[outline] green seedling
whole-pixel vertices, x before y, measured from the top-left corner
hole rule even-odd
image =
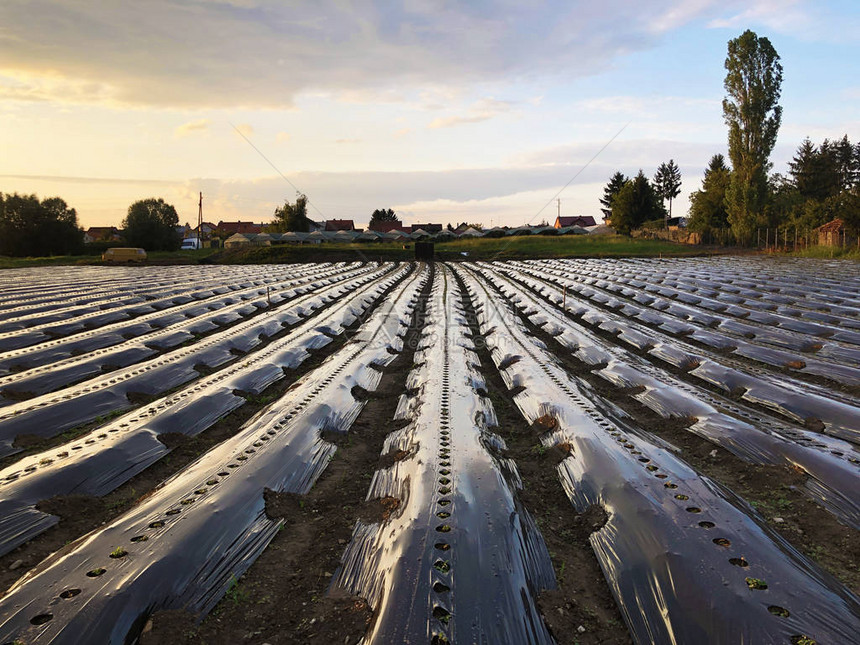
[[[763,590],[769,588],[766,582],[760,579],[751,577],[746,577],[745,580],[749,588],[753,590]]]
[[[800,636],[792,639],[792,645],[817,645],[817,641],[805,635]]]
[[[241,604],[246,602],[249,600],[249,596],[248,592],[240,587],[239,582],[235,576],[236,575],[231,575],[230,583],[227,591],[225,595],[233,604]]]

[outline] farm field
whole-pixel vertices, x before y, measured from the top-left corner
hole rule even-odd
[[[412,263],[394,262],[211,266],[17,268],[0,272],[0,644],[195,643],[781,643],[793,645],[860,643],[860,278],[853,264],[827,260],[713,257]]]

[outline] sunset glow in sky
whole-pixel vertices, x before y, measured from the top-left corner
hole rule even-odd
[[[276,206],[297,193],[235,129],[239,130],[312,202],[312,219],[350,218],[365,224],[374,208],[394,208],[406,222],[472,222],[517,225],[556,217],[555,193],[579,173],[561,196],[562,215],[599,215],[598,197],[613,171],[652,176],[660,163],[673,158],[682,170],[683,186],[674,214],[686,214],[688,193],[698,188],[709,156],[727,149],[721,109],[726,42],[749,28],[771,40],[784,64],[783,121],[772,162],[781,173],[803,137],[860,139],[860,4],[853,0],[659,0],[440,2],[421,0],[357,2],[254,0],[2,0],[0,14],[0,191],[62,196],[77,210],[82,226],[119,225],[131,201],[157,195],[176,205],[181,221],[196,222],[198,190],[204,193],[204,219],[268,221]]]

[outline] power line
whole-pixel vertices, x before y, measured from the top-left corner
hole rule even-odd
[[[599,150],[595,153],[587,163],[557,192],[531,219],[527,224],[528,225],[544,211],[549,205],[553,203],[568,186],[576,180],[581,173],[585,171],[598,156],[623,132],[630,123],[628,122]]]
[[[303,195],[307,198],[306,194],[297,188],[293,182],[289,180],[265,154],[256,147],[244,133],[231,122],[228,121],[232,128],[258,153],[299,195]],[[321,217],[325,218],[322,212],[308,199],[307,203],[311,205]]]

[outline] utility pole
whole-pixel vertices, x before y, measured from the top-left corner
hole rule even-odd
[[[557,215],[559,219],[560,217],[560,198],[557,198]]]
[[[198,217],[197,232],[198,248],[202,248],[202,240],[201,236],[202,226],[202,190],[199,194],[199,204]]]

